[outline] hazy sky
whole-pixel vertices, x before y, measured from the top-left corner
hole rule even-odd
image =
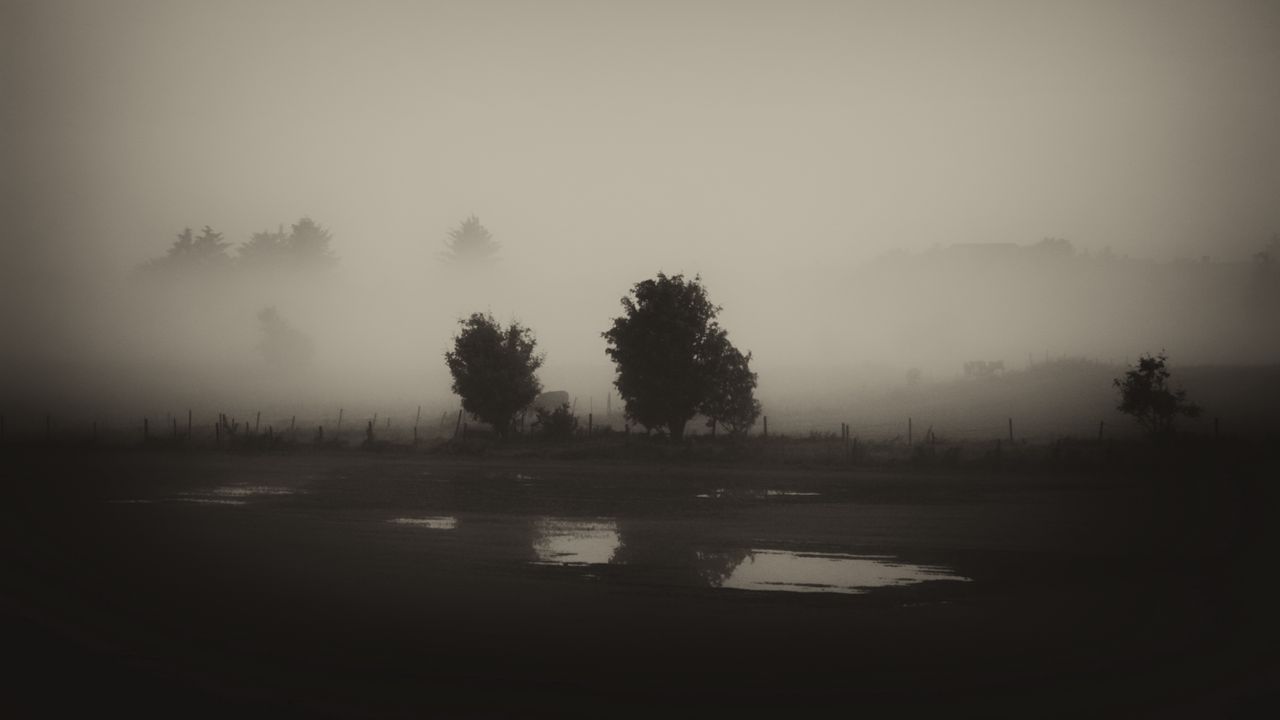
[[[233,238],[310,213],[333,228],[341,254],[355,264],[378,264],[409,243],[438,244],[444,229],[476,211],[519,258],[570,252],[595,261],[697,266],[728,255],[746,262],[856,259],[892,247],[979,240],[1024,242],[1055,234],[1084,247],[1159,256],[1244,251],[1280,227],[1275,192],[1280,180],[1280,9],[1272,2],[181,2],[6,2],[5,133],[18,147],[11,179],[20,183],[28,232],[63,234],[39,240],[57,248],[89,246],[123,266],[159,252],[183,225],[213,224]]]
[[[1143,256],[1247,258],[1280,226],[1280,6],[1273,1],[929,2],[579,2],[24,1],[0,0],[3,101],[4,319],[14,324],[33,302],[55,301],[53,324],[69,327],[96,287],[118,285],[141,260],[161,254],[184,226],[212,225],[233,242],[308,214],[330,228],[345,271],[370,283],[413,283],[452,226],[473,211],[495,233],[508,268],[580,289],[580,302],[598,306],[588,329],[564,328],[602,358],[597,334],[628,285],[659,271],[702,273],[741,338],[758,341],[783,329],[814,292],[811,278],[849,268],[886,250],[978,241],[1030,243],[1048,235],[1068,238],[1079,248]]]

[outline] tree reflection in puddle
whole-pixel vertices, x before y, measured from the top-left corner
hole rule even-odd
[[[585,520],[543,518],[536,521],[533,548],[537,558],[535,562],[543,564],[572,565],[584,565],[605,564],[611,563],[622,544],[616,521],[609,519]]]
[[[864,556],[829,553],[805,553],[780,550],[751,550],[745,559],[716,582],[715,576],[708,579],[714,587],[753,590],[858,594],[875,588],[904,586],[927,581],[971,581],[943,567],[902,563],[885,556]]]

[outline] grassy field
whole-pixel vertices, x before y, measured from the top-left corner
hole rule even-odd
[[[27,714],[62,714],[89,697],[102,709],[220,717],[244,710],[290,715],[377,716],[650,715],[659,710],[702,713],[833,709],[880,714],[926,711],[1013,716],[1207,716],[1269,714],[1278,700],[1277,635],[1266,568],[1274,564],[1276,499],[1264,450],[1185,451],[1157,464],[1144,454],[1087,472],[1041,463],[995,471],[976,465],[753,462],[750,457],[614,457],[330,451],[262,453],[6,450],[3,459],[5,637],[12,668],[5,695]],[[755,551],[858,555],[940,567],[969,581],[932,581],[849,594],[742,590],[716,585]],[[606,528],[611,560],[576,564],[543,561],[548,522]]]

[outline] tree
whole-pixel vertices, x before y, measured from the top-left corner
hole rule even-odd
[[[512,428],[516,414],[528,407],[541,391],[541,385],[535,375],[545,357],[534,352],[536,341],[531,331],[514,321],[504,330],[490,314],[475,313],[460,322],[461,329],[453,342],[453,350],[445,353],[445,359],[453,378],[452,390],[462,398],[462,406],[470,415],[492,425],[499,437],[506,437]]]
[[[264,338],[258,346],[268,364],[283,369],[295,369],[305,366],[310,360],[314,348],[310,338],[281,317],[274,306],[262,309],[257,315]]]
[[[1200,415],[1202,408],[1186,400],[1185,390],[1170,390],[1168,382],[1170,374],[1167,368],[1167,355],[1162,351],[1157,356],[1143,355],[1136,366],[1129,369],[1122,378],[1114,379],[1113,384],[1120,391],[1121,401],[1117,409],[1126,414],[1133,416],[1142,427],[1155,437],[1163,437],[1172,433],[1176,417],[1181,415],[1193,418]]]
[[[711,303],[699,277],[687,281],[681,274],[669,277],[659,272],[657,278],[636,283],[630,295],[620,299],[626,314],[613,320],[613,327],[602,334],[608,345],[606,352],[617,366],[615,385],[624,401],[628,418],[649,428],[666,427],[674,441],[683,438],[685,424],[698,412],[704,411],[745,428],[759,411],[751,394],[756,382],[748,367],[749,355],[741,356],[728,341],[726,332],[714,321],[720,309]]]
[[[700,408],[701,413],[726,428],[732,436],[745,434],[754,424],[761,412],[761,405],[754,396],[758,375],[750,370],[751,353],[743,354],[722,336],[723,346],[711,378],[712,388]]]
[[[254,233],[249,241],[241,245],[237,252],[238,260],[242,265],[253,268],[274,269],[282,265],[286,255],[285,247],[289,236],[281,226],[275,231],[265,231]]]
[[[194,236],[190,227],[186,228],[177,238],[164,257],[148,261],[143,267],[150,269],[159,269],[175,271],[205,271],[224,267],[231,260],[226,251],[230,244],[222,240],[223,234],[213,231],[211,227],[206,225],[199,236]]]
[[[456,264],[476,266],[491,263],[501,245],[492,239],[492,235],[479,221],[477,216],[471,215],[461,223],[459,227],[450,231],[445,242],[446,250],[442,255],[445,259]]]
[[[283,240],[283,249],[295,265],[301,267],[321,267],[333,265],[337,260],[330,247],[331,233],[308,217],[304,217],[291,226],[291,234]]]

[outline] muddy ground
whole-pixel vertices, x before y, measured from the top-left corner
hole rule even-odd
[[[992,473],[462,458],[342,452],[280,455],[121,451],[4,451],[2,464],[4,645],[9,659],[4,702],[24,715],[60,715],[83,708],[180,716],[240,713],[311,716],[606,716],[762,711],[777,715],[828,708],[852,714],[893,715],[1274,717],[1280,698],[1280,657],[1274,607],[1275,492],[1256,461],[1145,473]],[[957,577],[848,593],[745,590],[722,586],[752,550],[874,556],[937,568]],[[578,520],[608,529],[603,558],[547,556],[546,526]]]

